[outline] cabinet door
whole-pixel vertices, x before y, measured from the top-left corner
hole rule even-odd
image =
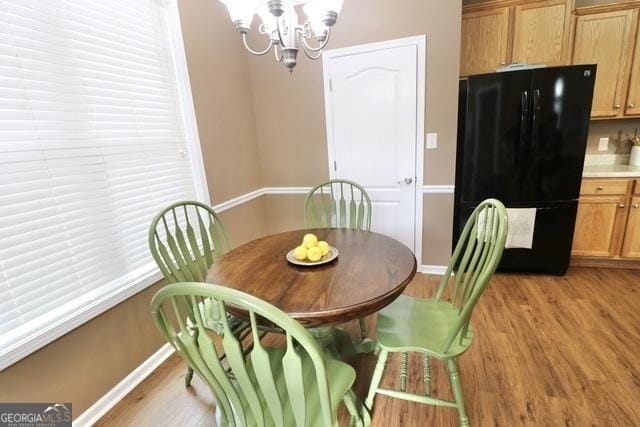
[[[626,197],[620,196],[608,197],[604,196],[582,197],[579,202],[572,251],[572,255],[576,256],[597,257],[614,257],[618,253],[628,209],[624,202]]]
[[[640,197],[634,197],[632,200],[629,216],[625,233],[624,243],[622,251],[622,257],[627,258],[640,259]]]
[[[577,16],[573,64],[597,64],[595,90],[592,107],[592,117],[610,117],[621,116],[624,110],[622,104],[626,98],[637,20],[637,10],[625,10]]]
[[[510,8],[500,8],[493,10],[465,13],[462,17],[461,52],[461,65],[460,74],[464,76],[492,72],[501,66],[507,64],[508,60],[509,18]]]
[[[515,17],[512,62],[517,63],[556,65],[564,65],[569,63],[569,52],[571,17],[571,2],[564,0],[550,0],[546,1],[524,4],[515,7]]]
[[[625,115],[630,116],[636,116],[640,115],[640,34],[637,35],[633,61],[628,94],[625,107]]]

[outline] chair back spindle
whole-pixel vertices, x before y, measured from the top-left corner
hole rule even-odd
[[[168,283],[174,283],[188,281],[204,282],[209,267],[213,264],[214,260],[225,253],[230,249],[225,229],[215,212],[212,208],[202,203],[194,201],[183,201],[171,205],[161,211],[153,220],[149,230],[148,242],[153,257]]]
[[[352,181],[341,179],[334,179],[321,184],[313,188],[307,195],[304,206],[305,227],[311,228],[333,227],[338,228],[349,228],[369,231],[371,227],[372,206],[370,197],[362,186]]]

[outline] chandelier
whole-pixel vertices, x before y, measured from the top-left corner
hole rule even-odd
[[[335,23],[342,7],[343,0],[310,0],[304,4],[303,10],[308,18],[303,24],[299,24],[297,14],[295,10],[293,0],[220,0],[226,5],[235,28],[241,35],[244,45],[249,52],[255,55],[263,55],[274,49],[276,61],[281,62],[292,72],[297,62],[297,56],[301,45],[306,56],[313,60],[320,58],[323,48],[327,45],[330,29]],[[259,33],[268,36],[269,40],[268,45],[263,50],[257,51],[249,47],[247,40],[247,35],[250,30],[254,15],[258,15],[262,22],[258,28]],[[309,42],[312,38],[316,39],[314,47]],[[295,3],[304,3],[299,0]]]

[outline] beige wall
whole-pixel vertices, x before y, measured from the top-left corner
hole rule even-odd
[[[630,154],[631,146],[627,141],[629,137],[635,135],[636,130],[640,130],[640,120],[636,119],[625,119],[622,120],[591,121],[590,125],[587,149],[587,154]],[[598,142],[601,137],[610,137],[609,146],[607,151],[598,151]]]
[[[216,204],[261,187],[262,183],[260,162],[257,141],[247,57],[238,35],[230,24],[225,6],[217,0],[180,0],[179,4],[190,79],[199,132],[212,203]]]
[[[214,0],[179,0],[191,83],[209,189],[214,204],[262,187],[260,165],[253,114],[247,58],[238,42],[237,35],[230,26],[224,7]],[[165,341],[156,330],[149,309],[152,296],[161,287],[159,283],[132,297],[4,370],[0,372],[0,402],[41,401],[73,402],[74,418],[79,415],[163,345]],[[228,230],[231,243],[237,245],[264,235],[267,231],[264,200],[258,199],[222,213],[221,217]]]
[[[461,2],[446,0],[405,0],[401,6],[394,0],[351,0],[346,2],[330,42],[330,48],[335,48],[423,34],[427,34],[426,132],[437,132],[439,136],[439,149],[425,151],[425,185],[454,184],[461,10]],[[311,186],[328,178],[326,135],[323,98],[322,63],[301,57],[293,75],[289,75],[281,64],[264,57],[250,57],[249,64],[264,186]],[[300,209],[300,205],[294,207],[290,201],[296,196],[270,196],[266,206],[269,225],[276,224],[278,228],[296,228],[291,209]],[[447,232],[427,236],[433,249],[423,255],[423,264],[433,264],[441,261],[450,251],[450,230]],[[442,224],[439,219],[452,217],[452,194],[430,199],[438,204],[426,207],[426,211],[435,214],[426,218],[427,225],[449,227],[448,223]],[[263,40],[255,37],[252,42],[257,45]],[[447,203],[439,204],[444,198]]]
[[[77,416],[120,381],[161,346],[165,342],[156,330],[150,315],[150,301],[153,295],[159,288],[161,284],[156,284],[83,325],[8,368],[0,372],[0,402],[71,402],[73,406],[73,417]]]

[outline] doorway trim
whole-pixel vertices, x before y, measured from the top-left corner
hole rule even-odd
[[[415,186],[414,197],[415,221],[414,252],[418,266],[422,266],[422,248],[423,210],[424,198],[423,194],[424,168],[425,119],[426,59],[426,34],[416,36],[352,46],[324,51],[322,55],[323,73],[323,89],[325,110],[329,177],[332,179],[336,178],[334,166],[335,157],[333,127],[333,112],[330,100],[329,63],[331,59],[356,54],[406,46],[416,46],[417,58],[417,78],[416,119]]]

